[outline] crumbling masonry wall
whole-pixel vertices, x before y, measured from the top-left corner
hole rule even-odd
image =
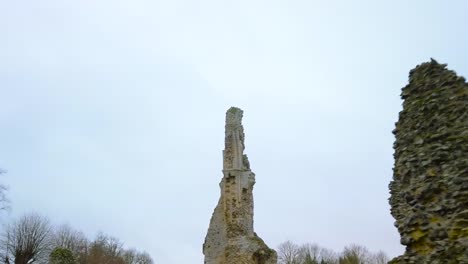
[[[203,247],[203,252],[205,256],[204,264],[277,264],[277,256],[276,252],[268,247],[260,237],[254,232],[253,221],[254,212],[253,189],[255,182],[255,175],[250,169],[250,165],[247,156],[243,154],[245,148],[244,141],[244,132],[242,124],[243,110],[233,107],[226,112],[225,141],[225,148],[223,152],[223,177],[220,183],[221,195],[211,219],[210,224]]]
[[[391,213],[396,220],[395,224],[401,236],[401,243],[406,246],[405,254],[396,258],[389,263],[468,263],[468,84],[453,71],[446,69],[446,65],[431,61],[418,66],[410,71],[409,84],[402,89],[403,109],[400,113],[394,132],[396,139],[394,144],[395,158],[393,180],[390,184],[390,196]]]

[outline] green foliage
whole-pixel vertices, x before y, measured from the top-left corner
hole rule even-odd
[[[49,259],[49,263],[52,264],[75,264],[77,263],[74,256],[72,252],[68,249],[57,247],[51,253]]]

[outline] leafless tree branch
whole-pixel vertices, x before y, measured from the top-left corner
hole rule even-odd
[[[10,202],[8,198],[7,197],[6,193],[8,189],[6,185],[0,183],[0,211],[5,210],[9,210],[10,208],[9,206]],[[0,175],[6,173],[6,171],[0,168]]]
[[[50,251],[50,241],[49,236],[51,229],[48,219],[33,213],[25,215],[18,220],[7,226],[6,230],[2,236],[2,246],[4,253],[3,255],[8,258],[16,264],[46,263],[49,251]]]

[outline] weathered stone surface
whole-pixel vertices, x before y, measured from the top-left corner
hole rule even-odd
[[[468,263],[468,95],[468,85],[463,77],[458,77],[455,72],[446,69],[446,65],[431,61],[418,66],[410,72],[408,85],[402,89],[403,107],[394,131],[396,138],[394,146],[395,152],[395,160],[393,180],[389,186],[391,195],[390,199],[391,213],[396,220],[395,224],[401,236],[401,243],[406,246],[405,254],[396,258],[389,263]]]
[[[212,216],[206,238],[203,247],[203,252],[205,256],[205,264],[277,264],[277,255],[275,251],[269,248],[257,235],[253,229],[253,187],[255,183],[255,174],[251,171],[247,156],[243,154],[244,148],[244,133],[242,123],[243,110],[233,107],[226,112],[225,141],[225,148],[223,152],[223,172],[224,176],[220,182],[221,196]]]

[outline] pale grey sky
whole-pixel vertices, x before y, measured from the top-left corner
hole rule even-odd
[[[392,257],[403,252],[387,203],[393,163],[393,128],[401,107],[400,90],[407,82],[408,70],[432,57],[468,77],[467,1],[404,0],[390,1],[194,1],[93,0],[66,1],[0,0],[0,166],[9,172],[3,179],[10,186],[11,214],[1,217],[10,219],[33,210],[48,216],[55,224],[68,223],[92,238],[99,230],[117,237],[128,246],[148,251],[159,264],[203,263],[202,246],[212,212],[218,200],[221,177],[225,111],[231,106],[243,108],[247,153],[258,180],[254,191],[256,232],[275,249],[282,241],[313,242],[338,251],[350,243],[364,244],[372,250],[382,249]]]

